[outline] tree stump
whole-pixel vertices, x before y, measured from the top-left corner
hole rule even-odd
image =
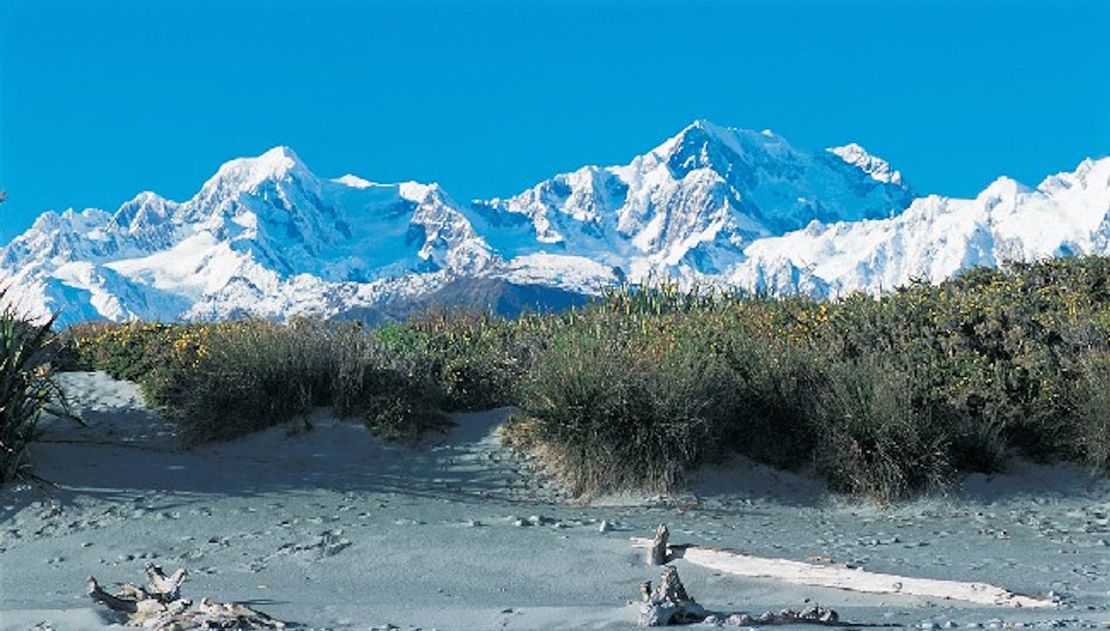
[[[647,552],[646,561],[648,565],[659,566],[664,565],[669,560],[667,547],[669,536],[669,532],[665,524],[660,524],[657,528],[653,541]]]
[[[708,614],[703,607],[690,598],[678,576],[677,569],[672,566],[664,566],[661,573],[660,585],[652,591],[650,582],[641,583],[641,593],[642,599],[638,623],[642,627],[649,627],[696,623],[704,620]]]

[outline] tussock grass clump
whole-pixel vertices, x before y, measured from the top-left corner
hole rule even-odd
[[[576,327],[556,335],[525,381],[521,397],[526,415],[509,426],[508,435],[518,444],[535,446],[574,493],[587,494],[612,489],[636,488],[662,491],[672,488],[686,472],[720,455],[714,438],[736,405],[734,376],[719,356],[705,352],[697,340],[697,331],[672,327],[667,317],[653,323],[652,329],[633,327],[611,313],[594,312],[577,322],[590,333],[580,335]]]
[[[944,416],[944,406],[926,405],[915,401],[914,374],[863,359],[862,361],[832,362],[828,367],[823,390],[817,394],[809,422],[817,440],[813,454],[814,466],[834,489],[869,497],[884,504],[918,491],[943,490],[956,471],[951,450],[950,418]]]
[[[0,482],[7,482],[25,474],[27,470],[27,448],[34,436],[38,420],[49,405],[58,401],[60,396],[53,378],[53,364],[57,350],[56,340],[51,330],[51,323],[36,324],[22,317],[12,307],[4,307],[0,312]],[[0,302],[4,292],[0,291]]]
[[[1104,350],[1087,356],[1083,361],[1082,379],[1078,387],[1079,391],[1077,410],[1079,422],[1077,450],[1088,464],[1095,469],[1110,473],[1110,353]]]

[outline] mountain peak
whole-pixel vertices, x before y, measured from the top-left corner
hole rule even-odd
[[[705,163],[711,154],[733,154],[739,156],[754,154],[766,154],[780,157],[795,152],[788,142],[770,129],[757,130],[722,126],[705,119],[696,119],[673,136],[653,150],[652,154],[669,160],[681,154],[684,160],[692,156],[700,156],[699,163]],[[727,165],[722,164],[714,165],[702,164],[702,166],[717,166],[728,169]]]
[[[873,179],[880,182],[897,185],[904,185],[900,171],[894,170],[886,160],[872,154],[859,144],[853,142],[845,145],[828,148],[827,151],[839,157],[847,163],[857,167],[869,175]]]
[[[413,181],[399,183],[399,192],[402,197],[419,203],[437,201],[445,203],[450,203],[446,195],[441,186],[437,183],[425,183]]]
[[[144,221],[148,222],[152,219],[160,219],[165,217],[175,205],[173,202],[151,191],[143,191],[130,200],[121,205],[113,215],[113,221],[118,225],[124,228],[137,229]]]
[[[691,122],[683,131],[695,129],[704,131],[713,134],[719,134],[727,130],[707,119],[698,118]]]
[[[1007,176],[1000,176],[984,189],[977,197],[981,199],[993,199],[997,200],[1006,199],[1012,199],[1021,194],[1030,192],[1032,189],[1012,178]]]
[[[215,197],[231,195],[255,189],[265,181],[281,181],[289,179],[315,179],[315,177],[292,149],[286,146],[276,146],[258,156],[233,159],[220,166],[216,174],[205,183],[198,196],[205,199]]]
[[[676,134],[663,143],[659,148],[668,147],[661,153],[669,153],[670,150],[687,142],[699,140],[712,140],[716,142],[725,142],[730,138],[735,130],[720,126],[706,119],[696,119],[684,127]]]
[[[247,165],[253,171],[257,173],[264,173],[280,177],[294,171],[302,171],[307,172],[307,167],[295,152],[288,146],[280,145],[272,148],[254,158],[243,158],[226,163],[225,167],[231,164],[240,163]]]
[[[351,188],[364,189],[371,187],[373,183],[356,175],[348,173],[332,180],[334,182]]]

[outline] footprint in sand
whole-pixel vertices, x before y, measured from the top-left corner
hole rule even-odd
[[[336,555],[352,545],[352,541],[342,536],[343,529],[334,529],[322,533],[304,542],[283,544],[272,554],[262,560],[267,561],[278,556],[295,555],[308,558],[314,560],[318,560]]]

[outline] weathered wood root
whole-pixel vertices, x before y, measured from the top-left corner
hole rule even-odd
[[[641,603],[638,624],[642,627],[652,627],[699,623],[703,622],[733,626],[791,624],[812,624],[833,625],[839,623],[839,615],[836,611],[816,606],[811,606],[799,612],[790,609],[753,615],[745,613],[719,613],[709,612],[690,597],[680,579],[676,567],[668,565],[662,568],[660,585],[653,590],[650,582],[641,583]]]
[[[113,611],[128,613],[136,613],[138,598],[133,598],[131,593],[123,594],[118,597],[104,591],[93,576],[87,578],[87,593],[93,600],[106,606]]]
[[[96,579],[90,576],[87,585],[89,597],[114,611],[127,614],[126,625],[160,631],[186,631],[192,629],[278,629],[286,627],[284,623],[244,605],[236,603],[215,603],[203,598],[196,607],[191,600],[180,596],[180,589],[187,573],[183,568],[167,576],[160,567],[148,564],[145,569],[149,586],[142,588],[128,584],[121,585],[118,592],[113,595],[102,589]]]
[[[702,622],[708,614],[703,607],[690,598],[678,576],[677,570],[672,566],[664,566],[661,572],[660,585],[652,591],[650,582],[641,583],[642,599],[638,623],[642,627],[649,627]]]
[[[174,601],[180,599],[180,588],[186,577],[186,569],[180,568],[168,577],[160,567],[149,563],[145,567],[145,571],[149,584],[155,598],[162,602]]]

